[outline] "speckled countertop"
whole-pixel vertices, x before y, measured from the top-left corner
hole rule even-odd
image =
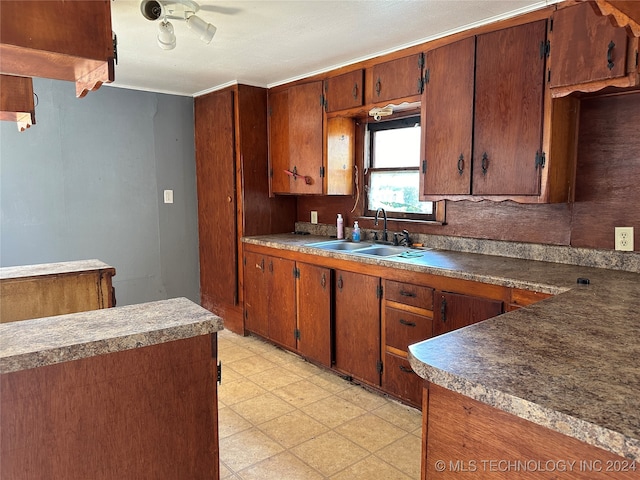
[[[328,238],[285,234],[244,239],[249,243],[444,276],[550,293],[556,296],[533,305],[411,346],[409,357],[413,369],[422,377],[431,382],[541,425],[625,457],[640,460],[640,274],[636,273],[497,256],[439,250],[425,251],[420,259],[387,260],[319,250],[305,245]],[[576,285],[577,277],[589,278],[590,285]]]
[[[0,267],[0,280],[23,278],[47,275],[54,275],[87,271],[101,270],[110,269],[115,270],[113,267],[99,260],[94,259],[86,260],[62,262],[19,266],[7,267]]]
[[[41,318],[0,324],[0,374],[7,373],[141,347],[217,332],[223,328],[222,319],[186,298],[177,298],[162,301]]]

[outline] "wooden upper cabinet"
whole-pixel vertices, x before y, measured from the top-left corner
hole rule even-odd
[[[26,77],[21,77],[9,75],[0,75],[0,120],[16,122],[19,131],[23,131],[35,123],[35,110],[32,78]]]
[[[542,149],[545,57],[540,51],[540,45],[546,42],[546,20],[542,20],[477,36],[476,53],[476,72],[472,190],[473,195],[539,195],[541,170],[538,159]]]
[[[427,52],[425,62],[425,86],[421,111],[422,141],[424,156],[420,191],[422,195],[456,194],[467,195],[471,194],[471,165],[474,94],[475,37],[471,37]]]
[[[373,66],[371,70],[371,82],[367,84],[366,91],[367,104],[377,104],[384,102],[422,94],[423,84],[423,73],[424,55],[421,53],[386,62]]]
[[[356,132],[355,119],[346,117],[333,117],[327,119],[327,131],[326,138],[327,146],[326,151],[327,157],[325,177],[326,187],[324,192],[328,195],[351,195],[353,192],[353,180],[355,160],[355,138]]]
[[[269,91],[268,98],[268,124],[269,142],[268,140],[270,171],[269,170],[270,183],[270,194],[290,193],[289,177],[284,171],[289,169],[289,123],[288,90],[282,90],[275,92]]]
[[[353,190],[353,168],[355,156],[355,119],[345,117],[333,117],[327,120],[327,128],[324,130],[324,111],[323,82],[319,81],[289,87],[284,90],[269,92],[269,134],[270,194],[293,194],[297,195],[312,194],[343,195],[351,194]]]
[[[63,0],[23,1],[1,0],[0,5],[0,73],[30,77],[40,77],[72,81],[76,82],[76,97],[82,97],[90,90],[95,90],[105,83],[114,81],[114,46],[111,27],[110,0],[87,0],[67,1]]]
[[[628,87],[639,85],[637,50],[638,52],[638,38],[629,37],[624,28],[614,27],[609,17],[598,15],[589,1],[577,5],[560,9],[553,15],[553,27],[550,33],[550,62],[549,83],[554,96],[564,96],[575,91],[592,92],[608,86]]]
[[[544,141],[544,128],[548,129],[546,136],[551,137],[551,104],[546,118],[543,113],[546,102],[544,77],[546,57],[540,47],[546,41],[546,19],[491,32],[462,40],[427,52],[425,64],[425,91],[422,98],[423,154],[421,200],[462,199],[479,200],[483,199],[502,200],[507,198],[521,202],[539,203],[553,200],[548,192],[552,186],[559,192],[553,201],[567,201],[569,172],[563,167],[552,165],[557,172],[548,183],[549,169],[545,169],[546,155],[543,145],[561,152],[563,144]],[[570,131],[559,135],[570,143]],[[558,155],[558,163],[562,157],[569,164],[568,154]],[[565,120],[557,113],[558,124]],[[543,196],[542,185],[543,174],[545,191]]]
[[[363,85],[364,73],[362,69],[325,79],[324,83],[325,109],[328,113],[351,108],[362,106],[363,102]]]
[[[323,107],[322,82],[318,81],[290,87],[288,89],[269,94],[269,141],[271,188],[271,194],[323,194],[323,181],[321,177],[323,162]]]

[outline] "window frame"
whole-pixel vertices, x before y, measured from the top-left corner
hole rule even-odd
[[[365,147],[364,192],[364,215],[370,217],[375,216],[376,210],[369,209],[369,192],[371,172],[393,172],[414,171],[418,172],[418,179],[421,171],[420,165],[413,167],[386,167],[376,168],[372,166],[374,159],[374,138],[375,132],[400,128],[413,127],[417,124],[421,126],[421,119],[420,114],[413,114],[403,117],[380,121],[371,121],[367,122],[365,138]],[[389,219],[430,222],[434,222],[438,221],[437,211],[439,202],[432,202],[432,214],[416,213],[407,213],[385,210]]]

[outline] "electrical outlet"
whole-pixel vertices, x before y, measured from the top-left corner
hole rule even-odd
[[[318,222],[318,212],[316,211],[311,211],[311,224],[317,224]]]
[[[615,227],[615,250],[624,251],[634,251],[634,227]]]

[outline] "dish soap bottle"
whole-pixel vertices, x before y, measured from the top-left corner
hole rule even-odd
[[[358,221],[354,221],[354,226],[352,234],[352,241],[355,242],[359,242],[361,238],[361,234],[360,229],[358,223]]]
[[[341,214],[337,214],[337,239],[343,239],[344,237],[344,222]]]

